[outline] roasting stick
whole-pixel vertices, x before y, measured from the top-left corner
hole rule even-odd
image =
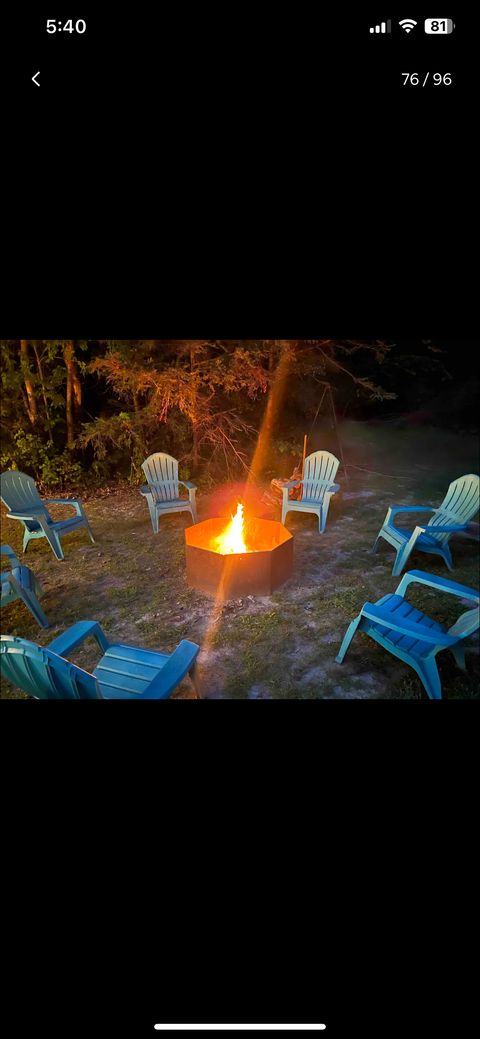
[[[302,465],[302,470],[301,477],[303,481],[304,473],[305,461],[306,457],[308,440],[308,435],[305,435],[304,438],[303,454]],[[314,1026],[303,1026],[304,1029],[308,1029],[310,1027],[316,1027]],[[284,1028],[288,1028],[290,1026],[281,1026]]]

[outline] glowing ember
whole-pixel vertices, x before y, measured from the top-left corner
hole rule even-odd
[[[216,551],[222,554],[239,554],[249,552],[244,539],[244,506],[238,503],[236,513],[231,520],[223,534],[213,540],[213,544]]]

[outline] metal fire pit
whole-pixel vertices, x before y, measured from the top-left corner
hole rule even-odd
[[[224,518],[213,518],[185,529],[187,578],[188,585],[210,595],[220,594],[225,598],[236,598],[248,595],[269,595],[291,576],[293,565],[293,536],[280,522],[258,519],[246,520],[246,543],[256,546],[255,550],[240,554],[221,554],[211,547],[213,540],[224,532],[228,521]]]

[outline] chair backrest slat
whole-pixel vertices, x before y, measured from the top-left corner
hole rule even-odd
[[[445,543],[450,536],[448,532],[435,534],[434,527],[466,523],[479,511],[479,476],[472,474],[461,477],[451,483],[444,499],[439,508],[435,511],[428,524],[428,533],[441,543]]]
[[[151,485],[155,485],[152,489],[153,496],[156,501],[167,501],[178,499],[179,495],[178,474],[179,465],[177,460],[171,456],[165,453],[156,453],[149,456],[142,465],[147,481]]]
[[[462,614],[457,620],[448,630],[448,634],[462,639],[474,633],[480,627],[480,608],[476,607]]]
[[[305,499],[322,501],[326,488],[322,485],[326,482],[333,483],[340,463],[338,459],[330,453],[326,451],[317,451],[308,456],[305,460],[303,483],[302,500]]]
[[[28,512],[29,509],[34,508],[37,513],[40,510],[48,514],[45,506],[40,497],[35,481],[29,476],[16,470],[9,470],[1,474],[0,479],[0,495],[2,500],[9,510],[15,512]]]
[[[454,515],[461,517],[469,517],[475,514],[479,507],[479,477],[473,474],[470,474],[459,478],[450,485],[444,500],[439,508]]]
[[[23,691],[37,698],[44,699],[102,699],[96,678],[84,670],[47,649],[23,639],[11,636],[0,636],[0,670],[2,675]]]

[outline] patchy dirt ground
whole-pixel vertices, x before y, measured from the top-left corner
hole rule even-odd
[[[476,440],[437,433],[421,445],[421,438],[363,426],[347,449],[349,482],[339,470],[342,492],[332,500],[326,532],[319,536],[315,516],[291,514],[286,520],[295,537],[294,575],[275,595],[226,602],[218,609],[211,599],[186,586],[183,531],[191,519],[184,513],[160,520],[160,534],[152,533],[147,506],[138,491],[123,488],[83,499],[97,542],[93,546],[83,530],[63,539],[66,561],[57,562],[45,540],[32,542],[24,561],[34,569],[46,591],[41,603],[51,622],[49,631],[40,630],[25,607],[18,602],[2,610],[2,629],[45,645],[77,619],[98,619],[111,639],[171,652],[184,636],[202,645],[199,663],[201,696],[214,699],[415,699],[425,695],[416,673],[362,634],[357,634],[342,667],[334,661],[347,626],[366,600],[373,601],[395,589],[400,579],[391,577],[394,553],[384,542],[375,557],[370,550],[389,504],[439,504],[452,478],[475,469]],[[461,534],[450,539],[456,570],[450,575],[440,558],[414,552],[410,565],[478,588],[478,542]],[[467,672],[460,671],[447,651],[438,656],[444,698],[478,698],[479,689],[478,641],[467,642]],[[457,600],[415,585],[409,592],[409,600],[444,623],[450,624],[465,607]],[[21,524],[5,519],[2,507],[2,541],[7,541],[21,558]],[[100,653],[91,639],[71,658],[87,669],[94,667]],[[198,496],[200,520],[211,510],[209,497]],[[0,690],[1,698],[23,698],[5,681]],[[175,696],[186,699],[195,695],[186,681]],[[71,514],[60,507],[51,507],[58,516]]]

